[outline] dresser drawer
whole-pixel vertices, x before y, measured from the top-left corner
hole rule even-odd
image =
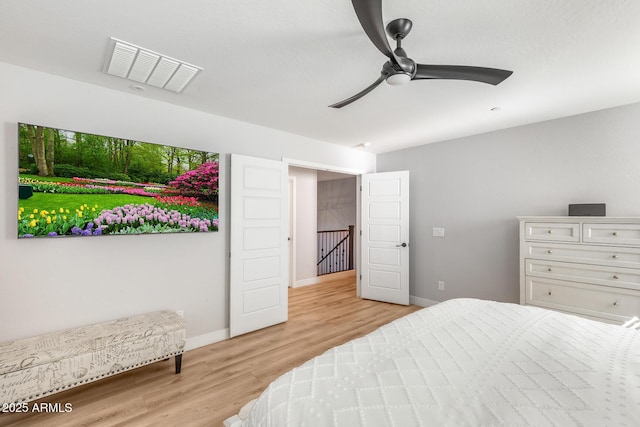
[[[640,245],[640,224],[595,224],[585,223],[583,226],[583,241],[586,243],[596,243],[620,245]]]
[[[524,258],[532,258],[583,263],[596,263],[602,265],[607,265],[631,268],[640,268],[640,249],[635,248],[595,246],[583,245],[573,245],[537,242],[535,243],[527,243],[524,247]]]
[[[583,281],[587,283],[600,284],[617,287],[624,287],[640,290],[640,270],[628,268],[564,262],[547,260],[527,259],[525,263],[525,274],[529,276],[545,277],[563,280],[578,281]]]
[[[578,223],[545,223],[527,222],[525,225],[525,241],[542,241],[577,242],[580,240],[580,227]]]
[[[613,320],[623,320],[636,316],[640,316],[640,291],[636,291],[610,287],[562,281],[534,278],[528,277],[526,283],[526,303],[539,306],[582,314],[587,316],[604,317]]]

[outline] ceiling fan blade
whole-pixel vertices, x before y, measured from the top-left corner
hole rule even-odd
[[[328,107],[337,108],[341,108],[359,99],[370,92],[379,85],[386,79],[387,75],[383,72],[380,77],[372,84],[360,92],[353,96],[349,98],[331,105]]]
[[[486,83],[496,85],[503,81],[511,75],[513,71],[491,68],[467,66],[441,65],[431,65],[417,64],[417,70],[413,80],[424,79],[445,79],[468,80]]]
[[[396,63],[397,63],[396,57],[391,48],[387,39],[382,18],[382,0],[351,0],[358,18],[365,32],[376,47],[386,56]]]

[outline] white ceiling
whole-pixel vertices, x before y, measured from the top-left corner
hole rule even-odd
[[[356,93],[376,80],[386,58],[374,47],[363,32],[349,0],[191,0],[187,1],[169,0],[1,0],[0,5],[0,61],[132,93],[131,82],[102,72],[111,36],[205,68],[181,95],[146,86],[138,95],[350,147],[371,141],[370,152],[378,153],[640,101],[640,0],[383,0],[384,23],[399,17],[409,17],[415,25],[403,45],[409,56],[420,63],[484,66],[514,70],[514,74],[499,86],[465,81],[440,80],[414,81],[401,88],[383,84],[362,99],[340,110],[326,107]]]

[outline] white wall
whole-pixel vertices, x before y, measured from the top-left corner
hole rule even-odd
[[[297,282],[317,277],[317,189],[318,187],[316,170],[289,166],[289,176],[296,177],[296,275],[295,282]]]
[[[349,225],[356,225],[356,176],[347,178],[323,181],[318,182],[317,190],[318,194],[318,221],[317,226],[319,231],[347,229]]]
[[[640,103],[597,112],[383,154],[378,156],[378,171],[410,170],[411,188],[410,269],[411,279],[410,292],[412,296],[439,301],[456,297],[475,297],[511,302],[518,302],[518,230],[517,215],[566,215],[568,203],[606,202],[608,216],[640,216]],[[432,227],[446,227],[445,238],[432,237]],[[437,280],[445,280],[445,291],[437,291]]]
[[[273,159],[290,158],[370,171],[375,169],[375,155],[151,100],[139,94],[119,92],[26,69],[0,62],[0,187],[4,189],[0,198],[0,304],[0,342],[68,327],[166,308],[184,309],[191,346],[223,338],[228,325],[229,177],[229,156],[231,152]],[[220,229],[219,233],[168,235],[108,236],[97,238],[17,239],[17,122],[23,122],[157,143],[220,152]]]

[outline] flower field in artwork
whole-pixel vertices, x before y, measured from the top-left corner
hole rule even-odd
[[[17,216],[19,238],[69,236],[92,236],[153,233],[209,232],[218,230],[218,154],[115,138],[19,124],[19,199]]]

